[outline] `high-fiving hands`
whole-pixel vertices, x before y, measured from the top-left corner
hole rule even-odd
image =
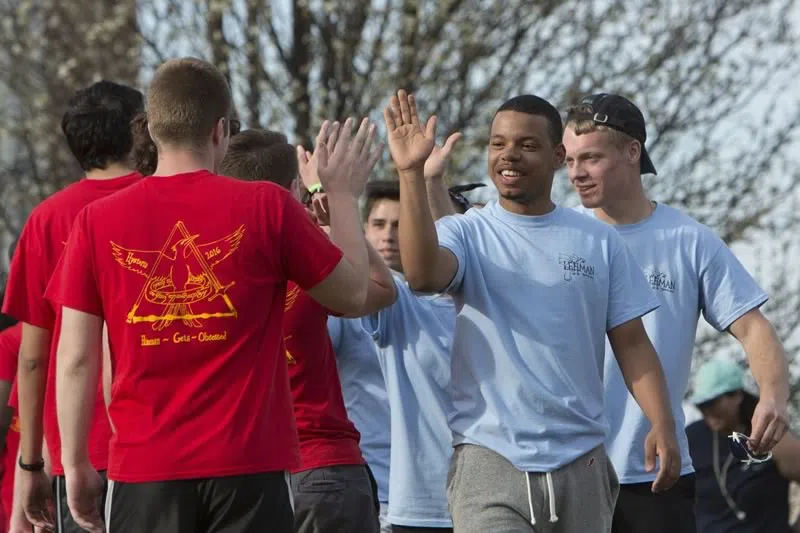
[[[418,113],[414,96],[407,94],[405,90],[400,90],[397,94],[392,96],[389,107],[384,109],[384,118],[386,123],[388,143],[392,157],[398,172],[424,168],[426,161],[434,150],[437,120],[437,116],[431,116],[423,128]]]

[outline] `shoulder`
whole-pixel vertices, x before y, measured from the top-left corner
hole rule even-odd
[[[711,436],[711,433],[710,429],[703,419],[690,423],[685,429],[686,435],[690,442],[696,442],[700,439]]]
[[[64,206],[68,205],[72,205],[74,199],[82,185],[79,180],[52,194],[46,198],[35,207],[31,211],[26,224],[46,224],[52,220],[58,218],[63,211]]]
[[[683,236],[692,237],[707,243],[713,242],[715,243],[724,244],[716,232],[706,225],[693,218],[680,209],[664,204],[658,204],[659,216],[658,226],[674,231]]]
[[[17,352],[21,343],[22,331],[22,322],[17,322],[16,324],[1,331],[0,332],[0,349]]]

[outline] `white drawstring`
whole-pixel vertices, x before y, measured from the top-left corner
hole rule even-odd
[[[550,523],[554,523],[558,521],[558,517],[556,513],[556,509],[554,488],[552,475],[549,471],[545,476],[548,494],[547,497],[549,504]],[[531,525],[536,525],[533,506],[530,476],[530,472],[525,472],[529,508],[531,519],[530,521]]]
[[[546,475],[546,479],[548,490],[549,509],[550,517],[550,522],[554,523],[558,521],[558,517],[556,514],[556,510],[554,489],[552,475],[549,471]]]
[[[531,518],[531,525],[536,525],[534,513],[532,500],[531,485],[530,479],[529,472],[525,471],[526,481],[526,486],[527,490],[529,507]]]

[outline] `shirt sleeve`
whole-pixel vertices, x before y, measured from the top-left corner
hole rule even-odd
[[[34,213],[25,226],[21,234],[11,262],[3,311],[18,320],[48,330],[52,330],[55,322],[55,314],[52,307],[45,297],[46,291],[50,277],[47,255],[43,249],[44,237],[37,236],[37,219]]]
[[[104,316],[102,303],[94,260],[94,251],[92,243],[90,215],[91,205],[81,211],[76,218],[71,231],[64,251],[57,265],[46,292],[46,297],[56,305],[70,308],[101,317]]]
[[[17,371],[17,366],[21,337],[20,329],[21,323],[0,332],[0,380],[10,382],[14,382]]]
[[[768,300],[768,296],[719,237],[709,231],[702,249],[707,256],[701,265],[700,276],[701,306],[705,319],[717,330],[723,331],[744,314],[762,305]]]
[[[372,338],[379,347],[384,347],[390,342],[391,326],[393,313],[400,309],[407,294],[408,289],[404,282],[396,275],[392,275],[393,281],[395,287],[397,296],[395,301],[392,305],[385,307],[373,314],[361,318],[362,329]]]
[[[462,284],[465,270],[466,258],[465,243],[462,220],[465,215],[452,215],[441,218],[436,222],[436,228],[438,237],[439,245],[453,253],[457,260],[458,264],[456,274],[443,292],[450,293],[458,290]]]
[[[281,195],[283,206],[281,226],[281,253],[283,269],[285,278],[293,281],[304,290],[310,289],[326,279],[339,263],[343,256],[342,251],[330,241],[328,237],[312,220],[299,203],[287,193]]]
[[[649,284],[641,268],[624,242],[614,231],[610,235],[615,244],[609,248],[612,254],[610,268],[609,289],[606,331],[609,331],[629,321],[643,316],[659,307],[659,301]]]

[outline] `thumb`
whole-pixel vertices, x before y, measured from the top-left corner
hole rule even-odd
[[[455,132],[447,138],[443,146],[442,150],[445,155],[451,153],[455,146],[462,137],[463,136],[461,132]]]
[[[301,167],[308,163],[308,153],[302,145],[299,145],[296,147],[297,159]]]
[[[435,114],[428,119],[425,130],[425,136],[426,138],[435,140],[436,136],[436,131],[438,120]]]
[[[645,469],[648,473],[654,470],[656,462],[657,449],[653,438],[649,436],[645,441]]]

